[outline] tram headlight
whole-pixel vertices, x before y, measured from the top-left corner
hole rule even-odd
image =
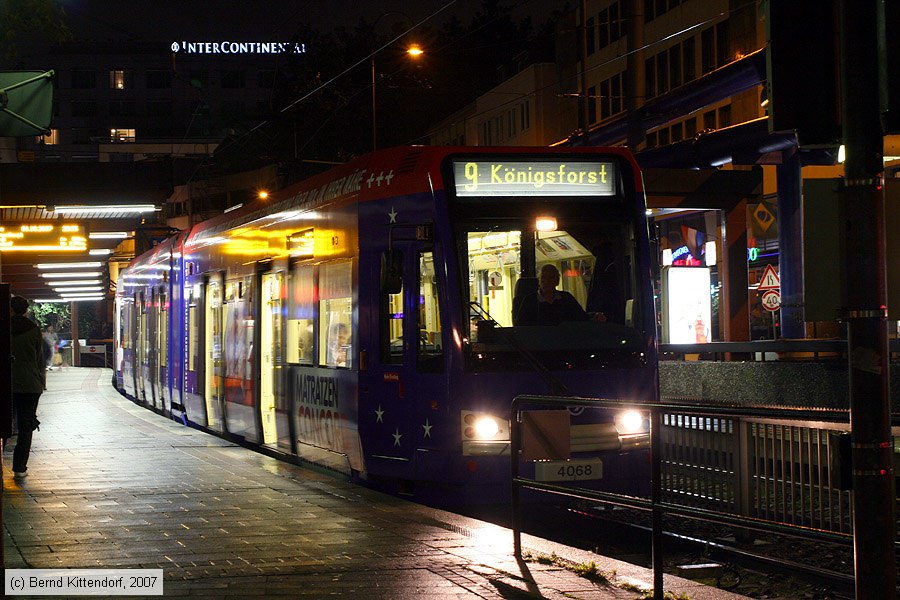
[[[507,421],[489,414],[469,411],[461,411],[461,440],[463,444],[463,455],[498,455],[508,451],[509,439],[509,426]]]
[[[480,439],[493,439],[499,431],[500,427],[496,420],[492,417],[479,417],[474,426],[476,437]]]
[[[636,410],[626,410],[616,414],[615,419],[615,426],[620,435],[630,435],[642,433],[649,431],[649,422],[641,412]]]
[[[508,429],[500,419],[488,414],[462,411],[462,434],[463,440],[509,440]]]

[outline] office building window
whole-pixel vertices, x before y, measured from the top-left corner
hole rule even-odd
[[[708,73],[716,68],[715,27],[709,27],[701,32],[701,66],[702,74]]]
[[[684,133],[685,139],[691,139],[696,135],[697,131],[697,123],[696,118],[689,118],[684,123]]]
[[[587,19],[585,27],[586,45],[586,53],[589,55],[593,54],[596,50],[595,27],[595,19],[592,17]]]
[[[172,101],[163,100],[163,101],[154,100],[154,101],[147,101],[147,115],[153,117],[165,117],[172,116],[174,113]]]
[[[79,127],[75,128],[72,128],[72,142],[75,144],[86,144],[91,143],[91,129],[83,127]]]
[[[71,87],[74,89],[93,89],[97,87],[96,76],[96,72],[89,70],[73,70],[71,73]]]
[[[669,49],[668,53],[669,67],[669,85],[670,89],[674,89],[680,86],[682,82],[682,67],[681,62],[682,54],[680,45],[676,45]]]
[[[171,71],[165,70],[148,70],[146,73],[146,87],[150,89],[168,89],[172,87],[172,75]]]
[[[609,10],[608,8],[601,11],[598,16],[598,20],[599,48],[604,48],[610,44],[609,35]]]
[[[599,48],[601,49],[619,40],[624,34],[624,27],[620,18],[620,3],[616,1],[598,14]]]
[[[730,62],[728,37],[729,38],[728,21],[722,21],[716,25],[716,64],[718,68]]]
[[[134,88],[133,71],[129,70],[111,70],[109,73],[109,85],[111,89],[120,89],[118,90],[130,89]]]
[[[623,111],[623,101],[624,95],[622,83],[623,79],[622,74],[616,74],[610,79],[611,101],[611,114],[614,115]]]
[[[622,36],[623,27],[620,18],[620,6],[618,1],[609,6],[609,39],[610,43],[618,41]]]
[[[40,136],[36,136],[35,142],[39,144],[50,145],[55,145],[60,143],[60,134],[58,129],[52,129],[47,133]]]
[[[113,117],[128,116],[136,116],[136,106],[134,102],[130,101],[113,101],[109,103],[109,115]]]
[[[97,116],[97,103],[94,101],[71,101],[71,111],[73,117],[93,117]]]
[[[687,0],[643,0],[644,12],[644,19],[645,23],[650,21],[658,17],[675,8],[685,2]]]
[[[683,82],[686,83],[696,78],[695,65],[695,38],[692,37],[685,40],[682,44],[682,54]]]
[[[720,107],[718,110],[718,124],[719,128],[729,127],[731,124],[731,117],[732,109],[731,104]]]
[[[109,131],[109,140],[112,142],[134,142],[136,138],[136,133],[134,129],[111,128]]]
[[[524,131],[530,128],[530,101],[526,101],[520,104],[521,114],[521,130]]]
[[[664,146],[669,144],[669,128],[663,128],[658,131],[658,142],[659,146]]]
[[[661,95],[667,92],[669,88],[668,86],[669,78],[668,53],[664,51],[656,55],[657,79],[656,91],[657,95]]]
[[[588,88],[587,104],[588,108],[588,125],[595,123],[597,120],[597,90],[595,85]]]

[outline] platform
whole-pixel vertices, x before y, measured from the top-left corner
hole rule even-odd
[[[637,599],[652,583],[649,570],[530,536],[522,538],[527,560],[514,559],[512,531],[488,523],[415,504],[361,487],[335,476],[279,461],[166,419],[123,398],[110,386],[111,370],[99,368],[72,368],[48,373],[48,387],[39,404],[40,430],[35,433],[28,478],[16,482],[11,473],[11,448],[3,448],[4,567],[9,568],[163,568],[165,598],[271,598],[460,599],[464,598]],[[744,598],[668,575],[665,588],[694,600]],[[606,581],[579,576],[573,567],[593,562]]]

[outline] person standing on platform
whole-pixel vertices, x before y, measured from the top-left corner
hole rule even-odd
[[[27,465],[31,448],[33,432],[39,424],[36,414],[39,399],[46,386],[46,365],[43,352],[43,338],[38,326],[26,317],[29,305],[28,300],[20,296],[13,296],[10,300],[11,315],[10,324],[10,345],[13,364],[11,382],[13,405],[15,412],[18,431],[18,436],[13,455],[13,467],[14,475],[18,480],[27,476]]]
[[[46,360],[46,365],[48,370],[52,370],[54,356],[57,352],[58,336],[53,325],[49,323],[42,333],[44,344],[44,356]]]

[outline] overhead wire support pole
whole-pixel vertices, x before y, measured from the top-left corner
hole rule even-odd
[[[884,28],[883,9],[877,0],[841,0],[840,7],[841,103],[843,136],[846,149],[845,178],[843,189],[844,216],[843,231],[847,279],[845,319],[847,323],[852,461],[854,557],[856,600],[884,600],[894,598],[897,578],[894,540],[896,531],[894,481],[890,413],[889,380],[890,355],[888,350],[883,165],[883,134],[880,121],[879,90],[879,28]]]

